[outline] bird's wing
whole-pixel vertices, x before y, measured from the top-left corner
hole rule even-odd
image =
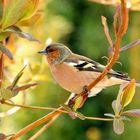
[[[105,68],[105,66],[100,64],[100,63],[94,61],[86,57],[75,54],[74,54],[68,58],[64,60],[64,63],[66,63],[71,66],[75,67],[77,70],[82,71],[90,71],[97,72],[101,73]],[[108,76],[111,77],[115,77],[121,79],[123,79],[129,81],[130,79],[126,73],[118,72],[115,71],[111,69],[108,73]]]

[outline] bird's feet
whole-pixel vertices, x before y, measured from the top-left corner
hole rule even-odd
[[[91,91],[89,90],[87,85],[86,85],[84,86],[83,87],[83,91],[86,95],[87,94]]]
[[[75,95],[75,96],[70,99],[69,98],[68,105],[71,109],[72,109],[75,103],[75,99],[77,95]]]

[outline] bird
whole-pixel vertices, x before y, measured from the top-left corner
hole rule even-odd
[[[83,90],[83,88],[87,86],[97,78],[102,72],[105,68],[105,66],[87,57],[74,53],[66,46],[62,44],[58,43],[51,43],[44,49],[38,52],[38,53],[46,55],[47,62],[53,77],[54,77],[55,81],[63,88],[68,91],[75,94],[75,95],[80,94]],[[106,76],[89,91],[88,96],[89,97],[95,96],[99,93],[104,89],[111,86],[120,84],[127,83],[131,80],[126,73],[114,71],[115,70],[111,69]],[[138,87],[140,84],[138,83],[137,83]]]

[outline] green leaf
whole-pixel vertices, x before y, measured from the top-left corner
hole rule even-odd
[[[11,90],[13,90],[13,89],[17,84],[19,80],[23,74],[23,72],[26,67],[26,64],[16,76],[14,79],[14,80],[11,86],[10,87]]]
[[[16,24],[19,21],[24,20],[30,18],[36,11],[38,6],[39,0],[5,0],[6,5],[5,5],[2,18],[2,25],[3,29],[8,27],[9,26]]]
[[[12,61],[13,57],[13,56],[9,49],[7,49],[4,45],[0,44],[0,50],[10,58],[8,59],[11,59]]]
[[[39,1],[41,0],[25,0],[25,8],[24,13],[21,19],[19,20],[21,21],[26,20],[30,18],[35,14],[38,9]]]
[[[75,103],[73,107],[74,112],[75,111],[80,107],[83,100],[83,98],[84,97],[80,96],[75,99]]]
[[[113,121],[113,129],[115,133],[119,135],[123,133],[124,131],[124,123],[121,118],[115,118]]]
[[[5,100],[8,100],[13,97],[12,91],[9,89],[1,88],[0,90],[1,98]]]
[[[31,83],[33,84],[28,84],[18,87],[14,88],[14,91],[17,92],[25,90],[29,88],[37,85],[37,83]]]
[[[3,31],[8,32],[10,32],[15,33],[19,36],[23,38],[27,39],[31,41],[37,41],[35,42],[42,43],[34,37],[28,33],[22,32],[22,30],[16,26],[12,26],[7,28]]]
[[[128,110],[122,113],[122,115],[133,117],[140,117],[140,109],[131,109],[133,110]]]
[[[13,25],[18,22],[23,15],[25,9],[23,9],[25,6],[25,1],[27,0],[6,0],[6,5],[5,5],[3,14],[2,19],[2,27],[5,28],[9,26]]]
[[[16,25],[21,26],[29,26],[33,25],[37,23],[40,18],[41,20],[41,18],[43,14],[43,12],[41,11],[37,11],[32,17],[26,20],[21,21]]]
[[[123,88],[121,96],[121,105],[125,107],[126,106],[131,102],[134,96],[135,92],[136,84],[135,85],[135,81],[133,78],[128,84],[128,85]]]

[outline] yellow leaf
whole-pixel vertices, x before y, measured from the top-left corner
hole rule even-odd
[[[117,97],[116,104],[116,114],[119,114],[121,110],[122,108],[123,110],[123,107],[127,106],[132,100],[133,97],[135,93],[135,86],[136,88],[135,80],[133,79],[128,83],[122,84],[120,87],[119,93]]]
[[[121,96],[121,105],[125,107],[126,106],[131,102],[135,93],[136,83],[135,85],[135,81],[133,78],[123,90]]]
[[[80,96],[76,98],[75,103],[73,107],[73,110],[76,111],[80,106],[83,100],[83,98],[84,97]]]
[[[2,17],[2,22],[1,20],[2,26],[3,29],[15,24],[19,21],[25,20],[28,19],[34,15],[36,11],[38,6],[39,0],[5,0],[5,5]]]

